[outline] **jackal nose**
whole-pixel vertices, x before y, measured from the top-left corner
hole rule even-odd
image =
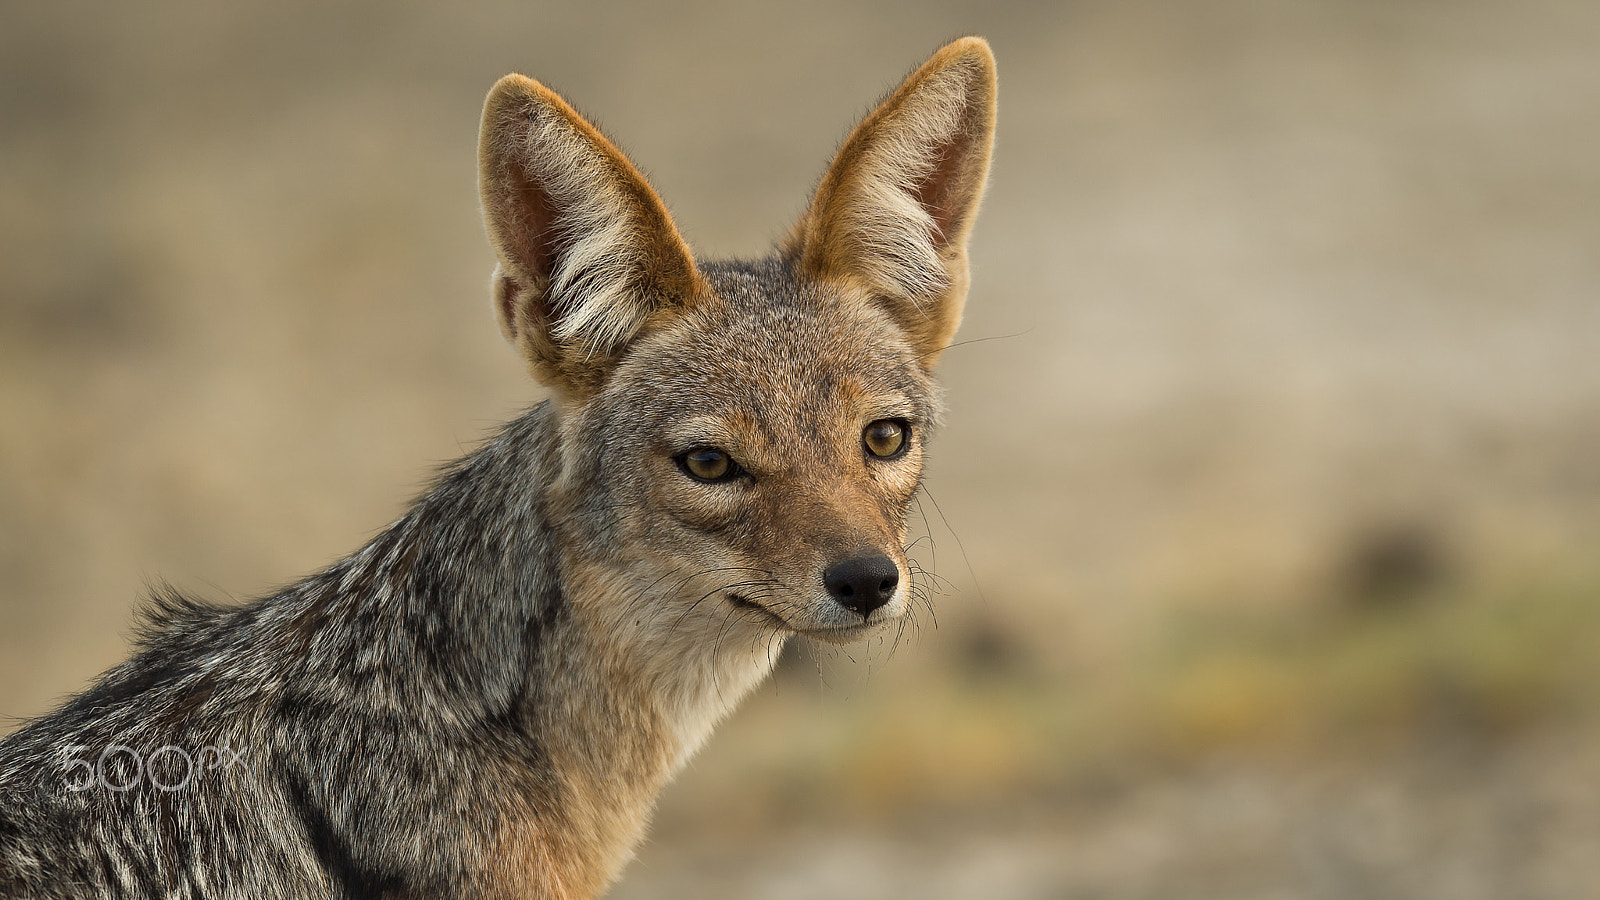
[[[830,595],[843,606],[866,617],[890,600],[898,583],[898,568],[892,560],[880,554],[852,557],[830,567],[824,575],[825,585]]]

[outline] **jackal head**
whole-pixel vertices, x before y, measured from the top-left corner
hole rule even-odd
[[[692,634],[806,635],[837,643],[861,639],[906,614],[912,583],[904,546],[908,508],[921,480],[927,439],[940,414],[932,366],[957,329],[968,284],[967,240],[979,204],[991,151],[996,91],[993,59],[983,40],[968,37],[940,49],[853,130],[821,181],[808,210],[773,257],[757,262],[697,263],[655,192],[620,150],[556,94],[524,76],[506,76],[487,98],[480,149],[482,203],[498,266],[493,279],[494,306],[505,335],[553,392],[559,418],[561,469],[547,496],[562,546],[565,578],[582,586],[571,600],[616,629]]]

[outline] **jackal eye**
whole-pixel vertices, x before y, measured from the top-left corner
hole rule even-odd
[[[692,448],[674,458],[683,473],[696,480],[708,483],[726,482],[740,475],[743,471],[726,452],[716,448],[703,446]]]
[[[863,445],[872,456],[882,459],[891,459],[903,454],[909,445],[909,424],[901,420],[884,419],[871,422],[863,431]]]

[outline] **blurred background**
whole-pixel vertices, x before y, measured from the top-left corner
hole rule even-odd
[[[4,2],[0,4],[0,722],[0,733],[47,709],[126,654],[132,605],[156,578],[218,601],[249,598],[345,555],[398,514],[430,473],[540,396],[493,323],[475,184],[475,138],[483,93],[508,70],[544,79],[603,125],[650,176],[701,256],[760,255],[798,214],[837,142],[881,94],[948,37],[986,34],[1001,64],[1000,130],[989,197],[974,238],[974,283],[961,345],[944,356],[950,411],[915,527],[944,594],[899,647],[797,648],[664,797],[653,834],[613,897],[1574,898],[1600,894],[1600,8],[1588,0],[1462,0],[574,4],[393,2]]]

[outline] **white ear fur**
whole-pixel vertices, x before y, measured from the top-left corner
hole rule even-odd
[[[949,279],[941,253],[951,243],[945,229],[949,224],[936,219],[921,191],[962,124],[967,85],[957,74],[945,71],[936,73],[907,99],[855,163],[858,177],[845,188],[838,226],[842,239],[852,242],[859,259],[854,261],[859,271],[885,293],[917,298],[934,296],[948,287]]]
[[[495,306],[505,333],[524,353],[544,381],[582,380],[584,365],[601,365],[628,343],[651,314],[661,308],[689,305],[701,287],[691,255],[659,198],[621,152],[555,94],[530,79],[514,75],[502,79],[487,97],[480,146],[480,186],[487,228],[498,257],[494,286]]]
[[[820,185],[813,203],[791,239],[790,251],[809,275],[821,278],[854,278],[878,296],[926,353],[937,354],[959,322],[967,281],[966,243],[982,194],[992,150],[996,94],[993,56],[982,38],[968,37],[944,47],[915,72],[850,134]]]

